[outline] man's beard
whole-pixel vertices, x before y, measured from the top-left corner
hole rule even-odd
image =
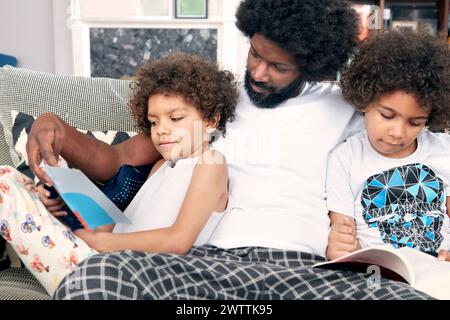
[[[254,81],[251,77],[250,72],[246,69],[244,85],[250,99],[257,107],[262,108],[274,108],[286,100],[292,97],[296,94],[303,82],[303,78],[300,75],[295,79],[287,86],[283,88],[279,89],[267,85],[263,83]],[[256,92],[252,89],[251,85],[261,88],[268,91],[268,93],[260,93]]]

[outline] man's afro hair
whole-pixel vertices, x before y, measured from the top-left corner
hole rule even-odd
[[[276,43],[279,47],[291,54],[297,61],[304,80],[309,81],[319,81],[333,79],[352,53],[357,44],[358,24],[357,14],[346,0],[243,0],[237,10],[236,15],[237,20],[236,24],[243,34],[250,38],[257,33]]]

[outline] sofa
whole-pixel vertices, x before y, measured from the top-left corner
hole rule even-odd
[[[92,78],[56,75],[8,66],[3,66],[0,71],[0,165],[9,165],[17,168],[32,178],[35,178],[27,165],[27,157],[25,149],[26,139],[30,127],[35,117],[47,112],[53,112],[73,126],[82,131],[108,143],[118,143],[133,135],[137,130],[127,106],[130,94],[130,80],[120,80],[105,78]],[[0,252],[0,260],[11,262],[10,267],[0,270],[0,300],[33,299],[51,299],[41,285],[21,263],[10,246],[6,245],[7,250]]]
[[[0,67],[0,165],[14,166],[28,176],[34,178],[33,173],[28,169],[25,147],[28,133],[35,118],[46,112],[52,112],[59,116],[75,128],[107,143],[114,144],[123,141],[136,133],[137,129],[127,105],[131,92],[130,85],[131,81],[106,78],[90,78],[74,76],[63,76],[8,66]],[[21,263],[11,246],[6,245],[6,250],[3,250],[4,239],[0,237],[0,300],[47,300],[51,298],[40,284]]]

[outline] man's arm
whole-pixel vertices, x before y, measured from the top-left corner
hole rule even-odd
[[[51,184],[51,180],[46,176],[44,171],[38,166],[43,158],[49,165],[56,165],[59,154],[72,166],[80,169],[88,176],[97,180],[102,181],[107,180],[113,176],[122,164],[139,165],[148,164],[156,162],[161,157],[153,145],[149,136],[143,134],[139,134],[118,145],[112,146],[80,132],[69,125],[57,116],[51,113],[46,113],[37,118],[32,127],[29,136],[26,147],[29,160],[29,165],[32,171],[43,181]]]

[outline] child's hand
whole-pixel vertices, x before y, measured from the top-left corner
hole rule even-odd
[[[328,259],[332,260],[354,251],[360,247],[356,239],[355,220],[348,217],[343,217],[340,214],[341,218],[337,221],[332,221],[330,232],[328,238],[328,245],[326,254]]]
[[[27,189],[31,192],[36,193],[37,191],[38,193],[37,188],[33,180],[29,179],[31,180],[26,180],[25,179],[24,184],[26,188]]]
[[[54,198],[48,198],[50,197],[50,193],[49,191],[45,189],[43,184],[40,185],[36,187],[39,197],[40,200],[44,205],[49,212],[56,217],[61,217],[67,215],[67,211],[62,211],[61,209],[64,205],[64,203],[60,197]]]
[[[450,252],[447,250],[443,250],[445,249],[441,250],[440,250],[438,254],[438,260],[442,261],[446,261],[450,262]]]

